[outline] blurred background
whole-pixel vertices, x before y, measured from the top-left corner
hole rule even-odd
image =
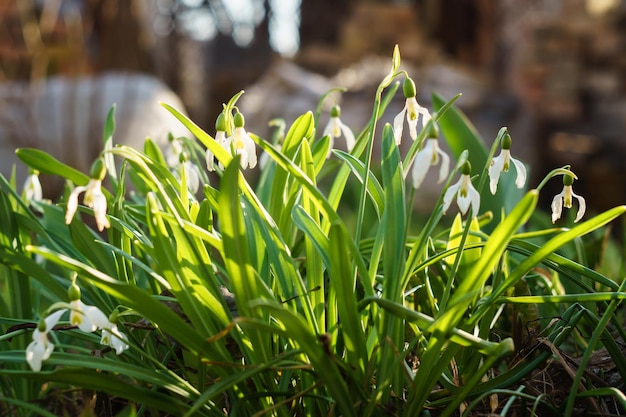
[[[239,103],[248,129],[268,139],[271,133],[266,122],[275,117],[284,117],[289,125],[302,112],[315,109],[319,96],[334,86],[348,87],[348,92],[334,99],[341,102],[345,121],[358,132],[368,120],[376,87],[389,68],[393,46],[399,43],[403,66],[417,83],[419,102],[430,107],[430,95],[435,91],[447,98],[464,93],[457,103],[489,145],[502,125],[508,127],[513,139],[513,153],[532,166],[530,185],[534,187],[549,170],[569,163],[581,179],[574,184],[575,192],[584,195],[592,213],[626,202],[625,163],[626,157],[626,1],[622,0],[117,0],[0,0],[0,169],[6,176],[14,162],[13,148],[25,146],[42,147],[69,164],[86,171],[100,149],[103,123],[111,103],[118,103],[116,142],[140,146],[147,134],[163,144],[167,131],[185,135],[176,121],[156,103],[161,100],[180,108],[211,135],[223,102],[242,89],[247,90]],[[389,119],[404,105],[402,96],[393,101]],[[552,191],[559,192],[562,185],[553,180]]]

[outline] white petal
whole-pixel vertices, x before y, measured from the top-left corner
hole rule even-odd
[[[325,127],[323,131],[322,137],[323,136],[330,136],[331,140],[333,137],[333,118],[330,118]]]
[[[42,364],[43,359],[44,361],[45,350],[45,346],[41,342],[37,341],[33,341],[27,346],[26,353],[26,360],[33,371],[38,372],[41,370]]]
[[[42,201],[43,197],[42,187],[38,175],[32,174],[28,175],[24,184],[24,194],[27,202],[34,201]]]
[[[504,156],[501,151],[499,156],[492,159],[491,163],[488,169],[488,173],[490,180],[490,190],[492,194],[495,194],[497,190],[497,186],[501,172],[502,172],[504,164]]]
[[[245,153],[245,149],[238,149],[237,152],[238,155],[240,155],[240,165],[242,169],[246,169],[248,165],[248,155],[246,151]]]
[[[552,216],[552,223],[555,223],[561,216],[563,205],[563,201],[564,191],[562,191],[562,192],[556,195],[553,199],[552,204],[551,202]]]
[[[83,186],[79,186],[74,189],[71,193],[68,199],[67,203],[65,219],[65,224],[70,224],[77,210],[78,204],[78,198],[79,194],[86,191],[87,187]]]
[[[418,189],[425,177],[430,166],[432,155],[432,142],[428,140],[422,150],[420,150],[416,156],[413,167],[413,187]]]
[[[248,155],[248,165],[250,169],[254,168],[257,164],[256,145],[252,139],[248,136],[247,135],[248,141],[246,145],[246,151]]]
[[[519,188],[520,189],[524,187],[526,181],[527,175],[526,167],[525,166],[522,162],[511,157],[510,160],[514,165],[516,169],[517,175],[515,183],[518,189]]]
[[[469,195],[463,196],[459,194],[457,196],[457,204],[462,214],[465,215],[470,207],[471,201],[469,197]]]
[[[461,181],[460,179],[457,183],[449,187],[446,191],[443,198],[443,205],[442,210],[443,214],[445,214],[449,208],[453,199],[457,194],[461,185]]]
[[[215,158],[212,152],[208,149],[207,149],[205,154],[207,169],[209,171],[215,171],[214,158],[215,160]]]
[[[98,230],[101,232],[106,228],[110,228],[110,223],[106,215],[107,211],[107,204],[106,197],[100,191],[99,193],[92,195],[92,204],[95,218]]]
[[[430,121],[432,117],[431,117],[430,113],[427,108],[420,106],[420,110],[419,111],[422,115],[422,128],[424,128],[426,124]]]
[[[66,309],[62,309],[54,312],[45,318],[46,328],[46,332],[50,331],[58,322],[63,314],[67,311]]]
[[[355,138],[354,134],[350,128],[342,122],[340,120],[340,127],[343,134],[345,138],[346,146],[348,151],[351,152],[354,147],[356,141]]]
[[[98,307],[94,306],[89,306],[85,305],[84,312],[85,316],[87,317],[90,322],[98,328],[104,328],[108,326],[109,322],[107,317]]]
[[[441,157],[442,158],[440,170],[439,174],[439,178],[438,182],[440,183],[444,181],[448,176],[449,172],[450,159],[448,155],[437,146],[437,152]]]
[[[394,135],[396,142],[397,145],[400,145],[402,137],[403,129],[404,119],[406,112],[407,107],[405,104],[405,107],[394,117],[393,126]]]
[[[416,118],[414,119],[409,119],[408,118],[407,123],[409,127],[409,133],[411,138],[415,141],[417,137],[418,133],[417,132],[417,125],[418,119]]]
[[[186,161],[183,165],[187,176],[187,186],[190,192],[194,194],[197,192],[200,186],[200,175],[198,167],[190,161]]]
[[[572,195],[577,199],[579,203],[579,207],[576,218],[575,218],[574,222],[578,222],[583,216],[586,210],[586,203],[585,199],[581,196],[577,195],[576,194],[572,192]]]
[[[468,194],[471,201],[472,213],[473,216],[477,216],[479,212],[480,206],[480,195],[477,190],[472,186],[474,185],[470,185],[470,187],[468,190]]]
[[[127,339],[125,334],[120,332],[119,331],[116,325],[112,325],[111,332],[112,336],[110,346],[115,349],[117,355],[120,355],[125,350],[129,348],[129,345],[124,341]]]

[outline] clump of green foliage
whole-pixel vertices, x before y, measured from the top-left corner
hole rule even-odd
[[[414,102],[378,135],[377,124],[401,85],[395,79],[409,76],[400,68],[400,54],[395,48],[390,71],[378,87],[369,124],[356,136],[340,121],[340,108],[332,109],[333,127],[319,130],[320,110],[303,114],[272,142],[245,132],[245,122],[236,105],[239,93],[225,106],[213,138],[177,110],[163,104],[196,138],[173,138],[173,158],[148,139],[143,150],[113,145],[114,108],[106,119],[103,152],[88,176],[35,149],[18,149],[18,157],[35,171],[64,177],[76,187],[54,202],[19,194],[11,180],[0,177],[0,327],[0,413],[16,415],[53,415],[83,408],[102,415],[287,416],[470,415],[483,406],[504,416],[515,408],[569,415],[582,397],[612,398],[624,413],[626,398],[616,387],[599,387],[585,374],[586,364],[598,348],[606,348],[623,382],[626,360],[618,342],[625,339],[623,326],[615,312],[625,295],[622,267],[611,277],[595,270],[582,251],[586,237],[597,237],[604,227],[626,211],[623,205],[583,220],[584,199],[575,218],[558,219],[572,203],[575,174],[569,167],[556,168],[536,187],[526,191],[525,168],[518,160],[493,158],[500,147],[509,151],[511,136],[504,127],[488,148],[453,103],[435,95],[433,114]],[[581,354],[569,391],[560,404],[526,389],[523,379],[560,349]],[[427,165],[441,163],[442,193],[427,216],[416,216],[413,209]],[[563,179],[564,193],[553,200],[553,222],[576,224],[569,228],[551,225],[537,206],[543,184]],[[405,156],[400,153],[398,132],[406,114],[414,141]],[[254,188],[242,168],[255,167],[257,148],[267,154]],[[440,130],[457,160],[451,170],[444,169],[446,159],[436,145]],[[347,135],[349,152],[332,149],[331,142],[339,134]],[[414,85],[404,82],[406,103],[415,98]],[[204,167],[204,159],[215,172],[212,184]],[[453,215],[455,200],[465,216]],[[341,217],[352,206],[354,220]],[[89,226],[93,213],[100,233]],[[73,315],[68,322],[60,312],[67,310]],[[76,200],[85,191],[84,207]],[[414,127],[421,116],[422,130]]]

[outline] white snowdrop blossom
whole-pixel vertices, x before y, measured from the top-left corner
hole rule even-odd
[[[26,347],[26,360],[33,371],[38,372],[41,370],[42,364],[43,361],[48,359],[54,349],[54,344],[48,340],[48,333],[52,330],[66,310],[62,309],[51,314],[43,320],[40,321],[32,336],[33,341]]]
[[[102,180],[106,174],[106,169],[102,158],[98,158],[92,166],[91,178],[87,186],[80,186],[75,188],[69,196],[66,209],[65,223],[70,224],[78,208],[78,198],[80,194],[85,193],[83,200],[84,204],[93,209],[97,227],[100,232],[111,226],[106,216],[107,208],[107,203],[106,198],[101,189]]]
[[[574,179],[571,175],[563,175],[563,182],[564,186],[562,191],[554,197],[551,204],[552,214],[552,223],[555,223],[561,216],[563,207],[572,208],[573,198],[578,199],[579,208],[574,222],[578,222],[583,216],[586,210],[586,202],[584,198],[574,193],[572,186]]]
[[[183,146],[183,142],[179,139],[175,138],[170,135],[168,139],[169,139],[169,146],[166,150],[166,162],[169,167],[176,167],[180,162],[180,155],[184,152]]]
[[[82,331],[88,333],[93,332],[99,328],[105,328],[109,323],[106,315],[97,307],[84,304],[81,300],[78,299],[70,301],[70,324],[78,327]]]
[[[103,329],[100,344],[112,347],[115,351],[118,356],[125,350],[129,348],[129,345],[125,341],[127,338],[125,334],[119,331],[115,323],[108,323],[108,325]]]
[[[335,104],[330,111],[330,118],[323,132],[323,136],[330,136],[330,145],[327,157],[330,157],[334,144],[334,139],[339,137],[343,134],[348,152],[351,152],[356,142],[354,134],[350,128],[340,120],[341,112],[341,107]]]
[[[446,191],[443,198],[443,213],[445,214],[449,208],[454,197],[456,196],[457,204],[462,214],[466,214],[471,205],[473,215],[476,216],[478,214],[480,206],[480,196],[478,192],[471,183],[470,172],[471,174],[471,165],[466,161],[462,168],[462,173],[461,177],[457,183],[449,187]]]
[[[230,140],[227,136],[226,131],[226,118],[224,113],[220,113],[216,121],[216,132],[214,140],[223,148],[228,151],[230,151]],[[215,172],[215,155],[207,147],[206,152],[206,163],[208,171]],[[219,166],[222,170],[224,167],[220,161]]]
[[[488,169],[488,173],[490,180],[490,190],[492,194],[495,194],[497,190],[497,186],[501,172],[509,172],[511,161],[516,168],[517,175],[515,183],[520,190],[524,185],[526,181],[527,175],[526,169],[524,164],[518,160],[514,159],[511,155],[510,151],[511,141],[510,135],[506,133],[502,140],[501,152],[498,157],[493,158]]]
[[[414,141],[417,137],[417,124],[419,116],[421,115],[422,129],[431,118],[430,112],[424,107],[419,104],[416,99],[416,91],[414,82],[410,78],[406,78],[403,84],[403,90],[406,100],[404,108],[394,117],[393,126],[394,136],[397,144],[400,145],[402,137],[404,120],[405,116],[409,127],[410,136]]]
[[[235,128],[230,139],[227,139],[225,145],[230,149],[231,143],[235,154],[242,156],[241,157],[240,164],[243,169],[250,168],[250,169],[254,168],[257,164],[256,145],[244,128],[245,122],[243,115],[241,113],[237,112],[234,117],[234,122]]]
[[[422,183],[430,167],[438,164],[441,158],[441,163],[438,182],[440,183],[445,180],[449,173],[450,157],[438,147],[438,139],[434,138],[426,138],[424,146],[418,153],[415,159],[412,172],[413,182],[413,187],[417,189]]]
[[[34,201],[39,202],[43,200],[43,193],[41,184],[39,178],[39,173],[37,170],[33,170],[27,177],[24,183],[23,189],[24,197],[27,203]]]
[[[201,174],[199,169],[197,165],[192,162],[187,160],[188,161],[180,162],[179,164],[173,171],[175,178],[180,181],[182,177],[182,172],[184,169],[187,185],[187,189],[193,194],[197,193],[200,187],[201,181]]]

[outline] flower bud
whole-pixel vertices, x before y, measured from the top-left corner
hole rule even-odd
[[[235,128],[245,127],[244,126],[245,124],[245,120],[243,115],[239,112],[237,112],[234,116],[234,124]]]
[[[74,283],[72,283],[68,289],[68,297],[70,301],[80,300],[81,296],[81,291],[78,285]]]
[[[510,149],[511,147],[511,138],[507,131],[504,135],[501,142],[501,148],[504,149]]]
[[[572,186],[574,181],[574,177],[571,175],[564,174],[563,177],[563,185],[566,186]]]
[[[216,131],[221,131],[225,132],[227,129],[226,121],[226,117],[224,113],[222,113],[224,112],[220,113],[216,120],[216,125],[215,123]]]
[[[471,165],[469,161],[466,161],[463,165],[461,169],[461,173],[464,175],[471,175]]]
[[[416,96],[416,88],[415,84],[412,79],[406,77],[403,83],[403,91],[405,98],[411,98]]]
[[[104,159],[100,157],[94,161],[91,167],[90,174],[90,178],[102,181],[105,178],[106,174],[106,165],[105,167]]]

